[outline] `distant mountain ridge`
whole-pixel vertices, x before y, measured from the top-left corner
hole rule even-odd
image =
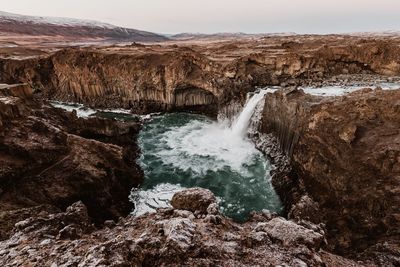
[[[16,34],[38,36],[62,36],[71,38],[94,39],[105,39],[123,41],[155,42],[168,40],[168,38],[159,34],[133,29],[115,26],[114,25],[91,20],[86,20],[66,18],[29,16],[21,15],[0,11],[0,34]]]

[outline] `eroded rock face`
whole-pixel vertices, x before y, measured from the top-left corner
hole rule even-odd
[[[131,188],[139,185],[143,176],[142,171],[136,163],[139,150],[136,144],[136,135],[140,127],[137,123],[120,123],[102,119],[80,119],[74,114],[47,106],[34,99],[22,97],[18,94],[8,95],[11,91],[7,91],[4,96],[0,96],[0,108],[2,121],[0,136],[0,217],[6,219],[0,221],[0,238],[6,238],[13,223],[35,212],[53,212],[58,209],[64,209],[76,201],[82,201],[88,208],[89,217],[96,223],[100,223],[109,218],[115,219],[129,213],[133,207],[128,198]]]
[[[256,86],[278,85],[289,86],[321,82],[328,77],[343,74],[363,74],[400,75],[398,40],[368,40],[356,37],[344,36],[339,38],[328,36],[295,36],[258,39],[253,41],[229,42],[218,44],[156,45],[119,46],[102,48],[71,48],[50,52],[45,56],[22,60],[0,59],[0,80],[11,83],[28,82],[40,93],[47,98],[85,103],[92,106],[103,107],[119,107],[132,108],[135,113],[145,113],[174,110],[196,111],[216,115],[220,106],[224,106],[232,100],[244,101],[246,93]]]
[[[324,98],[310,96],[298,91],[281,91],[267,96],[264,112],[262,131],[277,136],[281,147],[291,159],[293,171],[297,176],[292,179],[298,179],[297,185],[301,184],[303,190],[312,198],[311,205],[315,201],[319,205],[310,210],[319,208],[322,221],[327,225],[329,243],[331,248],[342,253],[350,253],[367,249],[385,243],[390,249],[379,251],[392,255],[391,261],[394,265],[399,263],[398,255],[399,251],[395,244],[399,242],[398,230],[400,226],[399,213],[400,193],[400,126],[399,107],[400,91],[370,90],[366,89],[342,97]],[[295,204],[289,216],[300,219],[304,213],[309,217],[306,199],[298,198],[291,204]]]
[[[217,71],[208,60],[198,53],[179,51],[172,51],[164,53],[124,54],[111,54],[94,51],[68,49],[58,52],[46,60],[52,61],[49,65],[51,81],[45,83],[41,83],[42,91],[46,97],[62,100],[81,102],[100,107],[117,107],[132,108],[137,113],[144,113],[173,110],[192,110],[212,114],[217,112],[217,97],[220,93],[213,80],[213,75]]]
[[[9,239],[0,242],[0,263],[18,266],[49,266],[53,265],[78,266],[255,266],[363,266],[364,263],[358,263],[324,251],[321,246],[324,235],[317,225],[309,224],[305,227],[278,217],[273,218],[268,214],[255,214],[251,221],[239,225],[217,213],[218,221],[210,221],[204,214],[194,215],[197,211],[169,209],[158,210],[156,214],[146,214],[137,218],[129,217],[121,220],[111,227],[95,231],[90,224],[83,204],[79,202],[74,204],[64,212],[48,215],[37,215],[16,224],[12,235]],[[203,202],[198,197],[199,192],[209,195],[208,189],[186,190],[183,194],[194,201],[193,205],[202,209]],[[187,217],[185,213],[192,214]]]

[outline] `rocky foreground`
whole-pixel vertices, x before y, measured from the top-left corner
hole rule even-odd
[[[17,223],[10,239],[0,243],[0,261],[7,263],[11,266],[362,266],[358,263],[332,254],[322,249],[325,243],[325,233],[322,227],[305,221],[300,225],[267,212],[253,215],[249,222],[238,224],[220,215],[215,198],[210,191],[203,189],[190,189],[175,194],[172,202],[173,208],[160,210],[156,213],[135,218],[128,217],[116,223],[108,221],[105,228],[95,231],[89,218],[85,205],[81,202],[74,203],[64,212],[53,214],[43,213]]]

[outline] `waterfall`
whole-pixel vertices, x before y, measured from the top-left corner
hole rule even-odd
[[[179,113],[162,115],[154,118],[144,125],[138,140],[142,150],[141,165],[147,175],[141,188],[132,191],[131,200],[135,202],[136,209],[134,215],[155,211],[158,207],[168,207],[173,194],[183,188],[202,187],[212,190],[220,199],[224,214],[241,221],[245,220],[250,212],[256,210],[268,209],[272,211],[280,212],[282,206],[279,199],[272,186],[270,172],[272,167],[255,145],[246,135],[253,130],[258,129],[258,123],[262,115],[264,95],[271,90],[263,90],[248,97],[245,107],[236,106],[227,108],[228,115],[239,114],[231,125],[225,117],[221,117],[221,121],[214,121],[204,116]]]
[[[242,111],[232,124],[231,129],[232,133],[237,136],[244,138],[247,134],[247,130],[249,126],[251,118],[259,102],[264,99],[265,94],[269,92],[268,88],[267,90],[261,90],[260,92],[256,93],[250,98],[249,98],[244,107]]]

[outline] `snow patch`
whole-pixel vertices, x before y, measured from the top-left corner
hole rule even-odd
[[[50,17],[32,16],[22,15],[6,12],[0,11],[0,21],[16,21],[27,24],[49,24],[61,26],[72,26],[70,27],[76,26],[97,27],[101,28],[110,29],[118,28],[119,27],[109,24],[100,22],[93,20],[86,20],[69,18],[57,17]]]

